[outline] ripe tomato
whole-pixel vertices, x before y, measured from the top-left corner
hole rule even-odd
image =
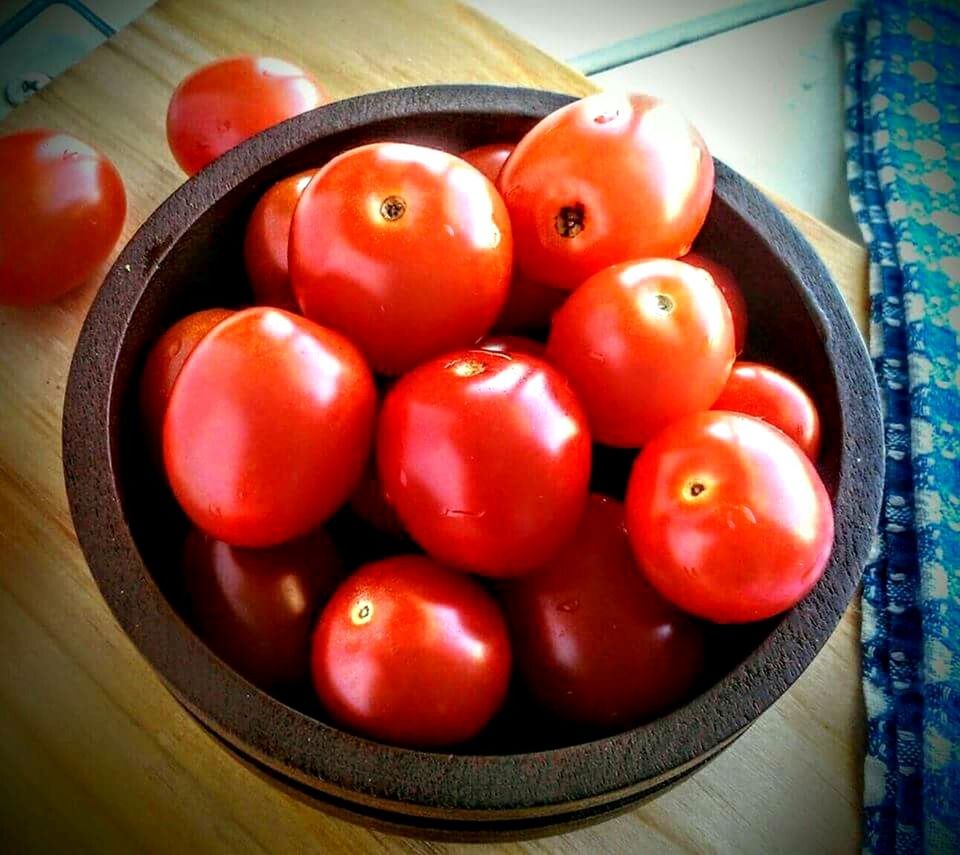
[[[796,444],[783,433],[758,419],[737,413],[712,411],[697,413],[672,424],[652,440],[637,458],[630,479],[626,500],[626,523],[635,557],[653,586],[684,611],[720,623],[756,621],[784,612],[805,596],[821,577],[830,554],[834,531],[830,499],[813,465]]]
[[[518,665],[528,688],[544,707],[557,716],[585,725],[626,728],[679,704],[688,696],[704,664],[704,641],[701,627],[661,598],[639,574],[627,541],[622,503],[593,494],[576,533],[559,555],[541,569],[504,585],[503,594]]]
[[[594,438],[599,442],[622,447],[638,447],[664,426],[687,413],[710,408],[723,388],[734,360],[734,339],[730,312],[720,291],[704,272],[676,260],[654,260],[615,265],[595,275],[574,292],[554,317],[548,344],[548,359],[568,377],[586,409]]]
[[[314,684],[320,701],[337,722],[367,736],[394,744],[425,748],[446,746],[466,741],[479,733],[501,706],[506,696],[511,667],[511,654],[505,622],[494,600],[473,580],[449,570],[424,556],[397,556],[363,566],[340,586],[322,613],[313,638],[312,665]]]
[[[329,537],[321,528],[303,538],[273,548],[253,550],[234,547],[192,529],[186,541],[184,571],[191,612],[199,633],[217,655],[258,686],[268,688],[296,683],[308,675],[311,630],[319,606],[333,591],[343,576],[341,562]]]
[[[590,438],[585,416],[567,381],[551,365],[519,351],[509,354],[472,350],[440,357],[401,378],[386,397],[378,429],[377,459],[386,494],[411,536],[432,556],[455,567],[488,576],[510,577],[536,568],[558,550],[577,524],[587,496],[591,456]]]
[[[518,267],[531,280],[571,289],[607,266],[636,259],[655,257],[677,258],[689,250],[706,217],[714,185],[714,163],[700,135],[676,109],[651,96],[601,93],[567,105],[539,122],[519,143],[502,170],[497,184],[507,205],[513,226]]]
[[[494,143],[477,147],[464,152],[459,157],[468,162],[483,174],[492,182],[496,182],[504,163],[515,147],[515,143]]]
[[[350,507],[360,518],[375,528],[387,534],[398,536],[404,535],[403,525],[386,496],[376,468],[375,460],[371,460],[368,467],[350,498]]]
[[[277,309],[258,307],[240,311],[207,333],[184,364],[170,396],[164,427],[164,460],[170,484],[183,509],[196,525],[212,536],[237,546],[268,547],[304,534],[326,520],[346,500],[360,479],[369,454],[377,398],[371,374],[356,348],[344,338],[301,317]]]
[[[508,215],[493,185],[465,161],[445,152],[399,143],[379,143],[348,150],[325,165],[306,189],[292,219],[290,267],[294,290],[304,314],[349,336],[367,356],[376,372],[393,375],[402,373],[427,359],[456,348],[470,346],[490,329],[506,297],[512,262],[512,242]]]
[[[314,77],[299,67],[284,60],[257,56],[235,56],[214,61],[195,70],[181,82],[171,97],[166,118],[167,139],[172,153],[184,172],[191,176],[225,152],[250,137],[287,119],[320,106],[328,100],[326,93]]]
[[[545,358],[545,345],[536,340],[520,336],[510,335],[500,335],[494,334],[485,337],[476,345],[477,349],[493,352],[512,354],[518,351],[541,359]]]
[[[159,338],[149,353],[141,376],[140,389],[141,414],[148,445],[158,459],[162,459],[162,438],[164,418],[172,389],[184,363],[201,339],[217,324],[234,313],[228,309],[209,309],[194,313],[178,321]]]
[[[569,295],[568,291],[534,282],[515,269],[506,301],[494,326],[495,331],[508,333],[547,329],[554,313]]]
[[[815,461],[819,453],[821,436],[820,418],[816,405],[804,389],[788,376],[769,366],[743,361],[735,363],[723,392],[714,404],[713,409],[740,412],[760,418],[780,429],[799,445],[811,460]]]
[[[689,252],[679,260],[706,271],[713,277],[715,283],[724,295],[731,312],[733,322],[735,338],[735,348],[738,356],[743,350],[746,342],[748,319],[746,303],[739,285],[731,270],[724,265],[697,252]]]
[[[121,233],[126,213],[126,196],[121,177],[112,163],[91,147],[69,135],[50,130],[31,130],[0,137],[0,304],[30,306],[54,300],[87,281],[108,258]]]
[[[289,238],[294,209],[303,191],[317,170],[310,170],[286,178],[273,185],[259,200],[247,225],[243,248],[245,264],[257,305],[268,305],[299,313],[299,307],[294,296],[290,280],[288,261]]]

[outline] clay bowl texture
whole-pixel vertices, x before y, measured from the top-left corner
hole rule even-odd
[[[464,839],[534,836],[572,827],[624,810],[683,778],[735,739],[798,678],[833,631],[856,588],[879,513],[882,451],[878,397],[869,357],[838,291],[811,246],[755,188],[718,161],[715,198],[698,247],[732,268],[742,283],[750,311],[749,358],[770,362],[798,377],[818,402],[825,425],[821,472],[835,503],[836,540],[829,567],[815,590],[791,612],[760,624],[715,630],[710,667],[695,698],[666,716],[623,733],[601,734],[546,725],[517,687],[502,714],[477,741],[444,754],[387,747],[330,726],[306,689],[277,698],[260,691],[216,657],[189,627],[177,579],[185,520],[150,460],[138,422],[136,381],[150,345],[174,320],[203,307],[245,305],[251,299],[242,264],[241,243],[245,223],[258,197],[276,180],[322,163],[348,147],[389,138],[457,151],[488,142],[517,139],[540,118],[573,99],[566,95],[522,89],[478,86],[434,86],[371,94],[326,106],[272,128],[231,151],[182,186],[150,217],[122,252],[89,311],[74,357],[64,408],[63,453],[68,494],[76,531],[94,577],[119,623],[176,697],[238,758],[292,793],[340,816],[407,834]],[[596,489],[622,496],[633,453],[597,449],[594,480]],[[372,537],[348,551],[348,561],[358,561],[392,548]],[[356,524],[345,511],[330,527],[346,543]]]

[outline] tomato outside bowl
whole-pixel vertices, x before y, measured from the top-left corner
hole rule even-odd
[[[120,625],[176,698],[237,758],[281,788],[334,815],[386,830],[421,837],[470,840],[534,837],[588,824],[626,810],[684,779],[731,743],[794,683],[830,636],[856,590],[877,522],[882,484],[882,442],[877,387],[864,344],[825,266],[804,238],[758,190],[719,161],[711,211],[696,248],[731,268],[741,281],[750,313],[748,359],[769,362],[799,379],[821,408],[824,440],[819,469],[834,503],[835,543],[825,574],[812,593],[786,614],[757,624],[710,629],[713,659],[697,694],[684,705],[649,723],[619,733],[603,734],[546,725],[517,687],[503,712],[478,740],[443,753],[399,748],[370,741],[332,726],[307,692],[276,697],[255,687],[217,657],[191,629],[176,578],[186,521],[151,461],[138,423],[137,381],[150,345],[177,319],[200,308],[247,305],[252,297],[243,268],[242,242],[246,220],[259,197],[274,181],[321,164],[348,147],[393,139],[459,152],[489,142],[517,139],[539,119],[574,99],[561,93],[490,86],[429,86],[374,93],[324,106],[261,133],[231,150],[185,183],[146,220],[110,270],[84,324],[72,363],[63,416],[63,455],[68,498],[78,538],[97,584]],[[600,448],[594,458],[594,488],[622,497],[634,452]]]

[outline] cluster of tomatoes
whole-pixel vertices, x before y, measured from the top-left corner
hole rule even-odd
[[[184,578],[196,625],[213,649],[250,679],[269,690],[311,677],[319,702],[333,720],[364,735],[403,746],[438,747],[462,743],[479,734],[503,705],[514,674],[547,715],[588,727],[626,727],[677,706],[695,690],[705,662],[704,624],[758,621],[789,609],[811,590],[824,571],[833,540],[832,507],[815,467],[820,441],[819,416],[808,393],[773,367],[737,360],[747,338],[746,303],[730,270],[690,250],[707,216],[713,191],[713,162],[700,136],[674,108],[652,97],[598,95],[570,104],[542,120],[521,139],[456,154],[395,141],[360,146],[269,188],[251,212],[243,255],[256,306],[240,310],[212,309],[183,318],[162,336],[148,355],[140,386],[145,435],[192,527],[184,549]],[[177,89],[168,114],[168,138],[178,162],[191,173],[251,133],[320,101],[319,87],[294,67],[245,58],[243,67],[267,88],[254,115],[229,91],[241,69],[203,68]],[[324,525],[340,511],[396,538],[396,555],[347,569]],[[597,449],[636,449],[624,501],[590,491]]]

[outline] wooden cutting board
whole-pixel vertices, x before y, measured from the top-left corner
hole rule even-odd
[[[34,310],[0,309],[0,820],[0,835],[6,851],[383,851],[436,852],[448,847],[374,833],[324,816],[268,785],[234,760],[173,700],[114,622],[81,557],[68,513],[61,470],[60,421],[68,362],[97,282],[54,304]],[[68,131],[95,145],[113,160],[123,174],[130,200],[124,240],[183,179],[165,144],[164,116],[172,88],[194,67],[217,56],[246,51],[289,58],[313,71],[337,98],[390,87],[441,82],[485,82],[532,86],[583,95],[595,90],[590,81],[475,12],[450,0],[334,2],[298,0],[165,0],[0,123],[0,133],[41,125]],[[857,648],[859,612],[854,604],[819,657],[790,692],[713,764],[649,805],[599,826],[540,842],[490,847],[491,851],[851,851],[858,845],[863,731]],[[812,218],[782,203],[831,268],[863,331],[866,312],[865,251]]]

